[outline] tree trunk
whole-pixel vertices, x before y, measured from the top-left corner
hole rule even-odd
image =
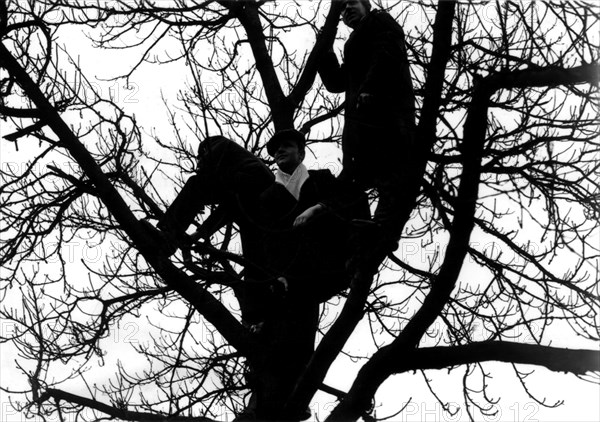
[[[236,420],[250,420],[254,418],[260,420],[277,420],[296,421],[305,419],[310,415],[304,410],[291,413],[284,409],[288,400],[311,357],[314,350],[315,335],[318,327],[319,305],[313,302],[284,298],[274,303],[271,307],[260,330],[256,334],[262,344],[264,353],[257,357],[250,364],[249,381],[253,391],[253,397],[246,411]]]

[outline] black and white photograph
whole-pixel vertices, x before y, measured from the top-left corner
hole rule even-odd
[[[600,420],[600,5],[597,1],[487,0],[0,0],[0,422],[244,422],[248,421],[475,422],[596,422]]]

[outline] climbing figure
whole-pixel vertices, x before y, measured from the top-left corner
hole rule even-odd
[[[265,353],[255,358],[249,367],[246,378],[256,391],[246,412],[240,416],[240,420],[255,417],[261,418],[260,409],[283,409],[286,398],[312,356],[318,324],[319,304],[346,288],[350,280],[345,265],[350,252],[348,248],[352,218],[368,218],[368,201],[362,191],[350,190],[337,180],[329,170],[308,170],[302,162],[305,155],[305,139],[302,133],[292,129],[277,132],[267,143],[267,151],[274,158],[277,168],[274,174],[255,156],[222,135],[208,138],[200,144],[196,174],[188,179],[182,190],[158,223],[158,227],[185,248],[201,237],[208,238],[225,224],[235,222],[239,228],[244,259],[253,264],[245,267],[242,282],[235,285],[234,290],[242,312],[242,320],[265,346]],[[204,221],[195,234],[187,235],[189,227],[205,205],[219,205]],[[297,419],[307,418],[311,412],[303,412]],[[279,379],[278,383],[267,383],[266,379]]]
[[[261,160],[231,140],[221,136],[208,137],[200,144],[196,173],[188,179],[181,191],[158,223],[158,228],[165,233],[179,246],[189,247],[199,238],[207,239],[226,224],[234,222],[238,225],[244,257],[248,263],[243,272],[244,282],[236,284],[234,288],[242,313],[242,320],[253,329],[257,328],[282,305],[282,296],[299,303],[308,301],[314,305],[327,300],[349,285],[345,265],[349,252],[347,247],[350,234],[348,223],[352,218],[368,218],[368,204],[363,194],[361,202],[354,199],[363,193],[351,192],[337,181],[329,170],[307,170],[303,163],[305,142],[302,134],[294,129],[276,133],[267,145],[267,151],[275,158],[278,168],[275,176]],[[206,205],[219,205],[193,234],[187,236],[186,231]],[[353,197],[353,203],[349,205],[345,197]]]
[[[379,10],[371,10],[370,0],[345,0],[342,21],[353,30],[344,47],[344,63],[340,65],[334,52],[330,50],[321,62],[319,73],[326,89],[332,92],[345,92],[345,121],[342,137],[343,169],[340,179],[357,184],[364,190],[375,187],[379,197],[373,220],[385,248],[390,252],[395,249],[402,230],[401,219],[403,198],[406,184],[411,182],[411,166],[414,162],[415,140],[415,101],[403,31],[399,24],[386,12]]]
[[[243,273],[245,282],[237,284],[234,289],[241,307],[243,321],[251,325],[261,322],[269,288],[266,282],[273,276],[263,271],[266,265],[263,243],[264,232],[261,230],[259,202],[260,194],[274,183],[274,176],[267,166],[258,158],[231,140],[223,136],[212,136],[206,138],[199,146],[196,172],[187,181],[179,194],[160,220],[157,226],[180,246],[187,245],[200,238],[208,238],[226,224],[234,222],[238,225],[244,258],[250,265],[246,266]],[[194,234],[187,236],[186,232],[196,217],[206,205],[219,205]]]

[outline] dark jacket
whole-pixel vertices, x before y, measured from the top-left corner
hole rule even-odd
[[[205,205],[224,204],[228,215],[238,223],[244,223],[258,218],[258,199],[261,193],[274,182],[274,176],[261,160],[234,142],[222,136],[216,136],[208,138],[200,144],[198,156],[198,165],[196,173],[189,178],[179,194],[158,223],[159,228],[171,231],[179,235],[185,232]]]
[[[346,92],[344,132],[342,138],[345,171],[351,171],[356,176],[369,178],[373,174],[397,165],[398,156],[404,154],[412,142],[412,133],[415,123],[415,101],[403,31],[399,24],[386,12],[376,10],[370,12],[360,23],[350,36],[344,47],[344,62],[341,66],[333,52],[327,53],[319,68],[319,72],[324,85],[330,92]],[[373,100],[370,105],[357,108],[357,99],[361,93],[371,94]]]
[[[204,205],[219,204],[223,218],[213,223],[209,220],[218,213],[213,212],[202,226],[210,234],[231,220],[238,224],[245,258],[268,271],[264,272],[252,267],[246,268],[245,275],[246,280],[265,280],[277,275],[285,275],[297,288],[299,279],[308,280],[304,286],[313,286],[309,289],[299,289],[318,301],[326,300],[345,286],[348,281],[344,271],[348,252],[349,228],[347,221],[353,218],[369,218],[368,203],[364,195],[341,183],[327,170],[309,171],[310,177],[304,184],[298,201],[281,185],[274,183],[274,175],[259,159],[232,141],[222,137],[209,138],[201,144],[198,160],[198,171],[186,183],[180,193],[159,222],[158,227],[179,236],[186,231]],[[257,308],[265,306],[264,291],[248,292],[239,290],[237,294],[247,321],[259,320]],[[300,213],[319,202],[327,203],[332,211],[324,214],[303,229],[292,229],[293,222]]]
[[[160,220],[157,227],[169,232],[180,239],[205,205],[219,204],[218,211],[214,211],[203,223],[201,227],[206,237],[210,236],[224,225],[233,221],[239,226],[244,257],[258,266],[247,267],[244,274],[246,278],[257,280],[270,276],[259,269],[265,267],[265,260],[263,244],[263,235],[259,203],[260,194],[274,183],[274,175],[262,161],[239,145],[223,136],[208,137],[200,144],[198,158],[198,168],[196,174],[189,178],[182,190]]]
[[[302,186],[298,200],[281,184],[276,183],[262,193],[260,202],[265,220],[269,222],[269,228],[265,243],[267,259],[271,270],[286,277],[290,285],[290,295],[309,298],[320,302],[328,299],[347,286],[349,282],[345,267],[349,254],[350,228],[349,219],[368,217],[368,203],[364,195],[346,194],[345,189],[329,170],[309,170],[309,177]],[[306,225],[293,229],[293,221],[304,211],[315,204],[325,202],[332,208],[316,217]],[[353,198],[354,202],[348,202],[348,198]]]

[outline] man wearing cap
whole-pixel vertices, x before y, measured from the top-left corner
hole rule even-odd
[[[415,101],[405,43],[403,30],[388,13],[378,10],[371,10],[370,0],[346,0],[342,14],[342,21],[353,30],[344,47],[344,63],[340,65],[334,52],[330,50],[321,62],[319,73],[327,90],[331,92],[345,92],[345,122],[342,137],[343,165],[342,179],[357,184],[363,189],[376,188],[379,195],[378,205],[373,219],[386,235],[392,248],[400,235],[399,212],[402,203],[403,187],[410,179],[409,169],[414,151]]]
[[[265,238],[265,254],[271,272],[281,275],[287,281],[287,293],[273,302],[261,331],[267,337],[273,339],[275,347],[282,351],[270,356],[269,369],[287,380],[280,385],[281,403],[285,399],[312,356],[318,324],[319,304],[339,292],[350,282],[345,266],[349,253],[350,219],[368,216],[368,203],[363,193],[363,201],[345,206],[343,200],[346,194],[341,188],[340,183],[329,170],[308,170],[303,163],[305,155],[305,136],[295,129],[277,131],[267,144],[267,151],[276,163],[275,182],[260,195],[260,205],[263,212],[263,219],[268,225]]]
[[[365,195],[361,201],[351,204],[343,199],[349,197],[356,198],[361,192],[348,192],[348,188],[337,180],[329,170],[308,170],[303,163],[305,155],[305,136],[300,132],[293,129],[277,131],[267,144],[267,151],[275,160],[277,167],[275,174],[275,182],[261,194],[260,202],[264,221],[269,222],[269,239],[266,243],[267,250],[266,255],[274,271],[280,274],[288,280],[291,296],[300,296],[318,301],[322,301],[336,292],[348,282],[345,266],[349,253],[347,246],[350,233],[347,221],[355,217],[368,216],[368,206]]]
[[[267,143],[267,152],[273,157],[278,168],[275,174],[275,180],[277,184],[271,187],[271,191],[263,193],[263,200],[271,202],[275,197],[278,203],[270,203],[267,207],[267,213],[289,207],[295,210],[294,214],[299,213],[291,224],[295,227],[302,225],[312,218],[320,214],[325,210],[325,206],[318,202],[325,195],[331,195],[332,184],[336,184],[334,178],[329,170],[309,171],[303,163],[305,155],[305,138],[302,133],[294,129],[288,129],[277,132]]]

